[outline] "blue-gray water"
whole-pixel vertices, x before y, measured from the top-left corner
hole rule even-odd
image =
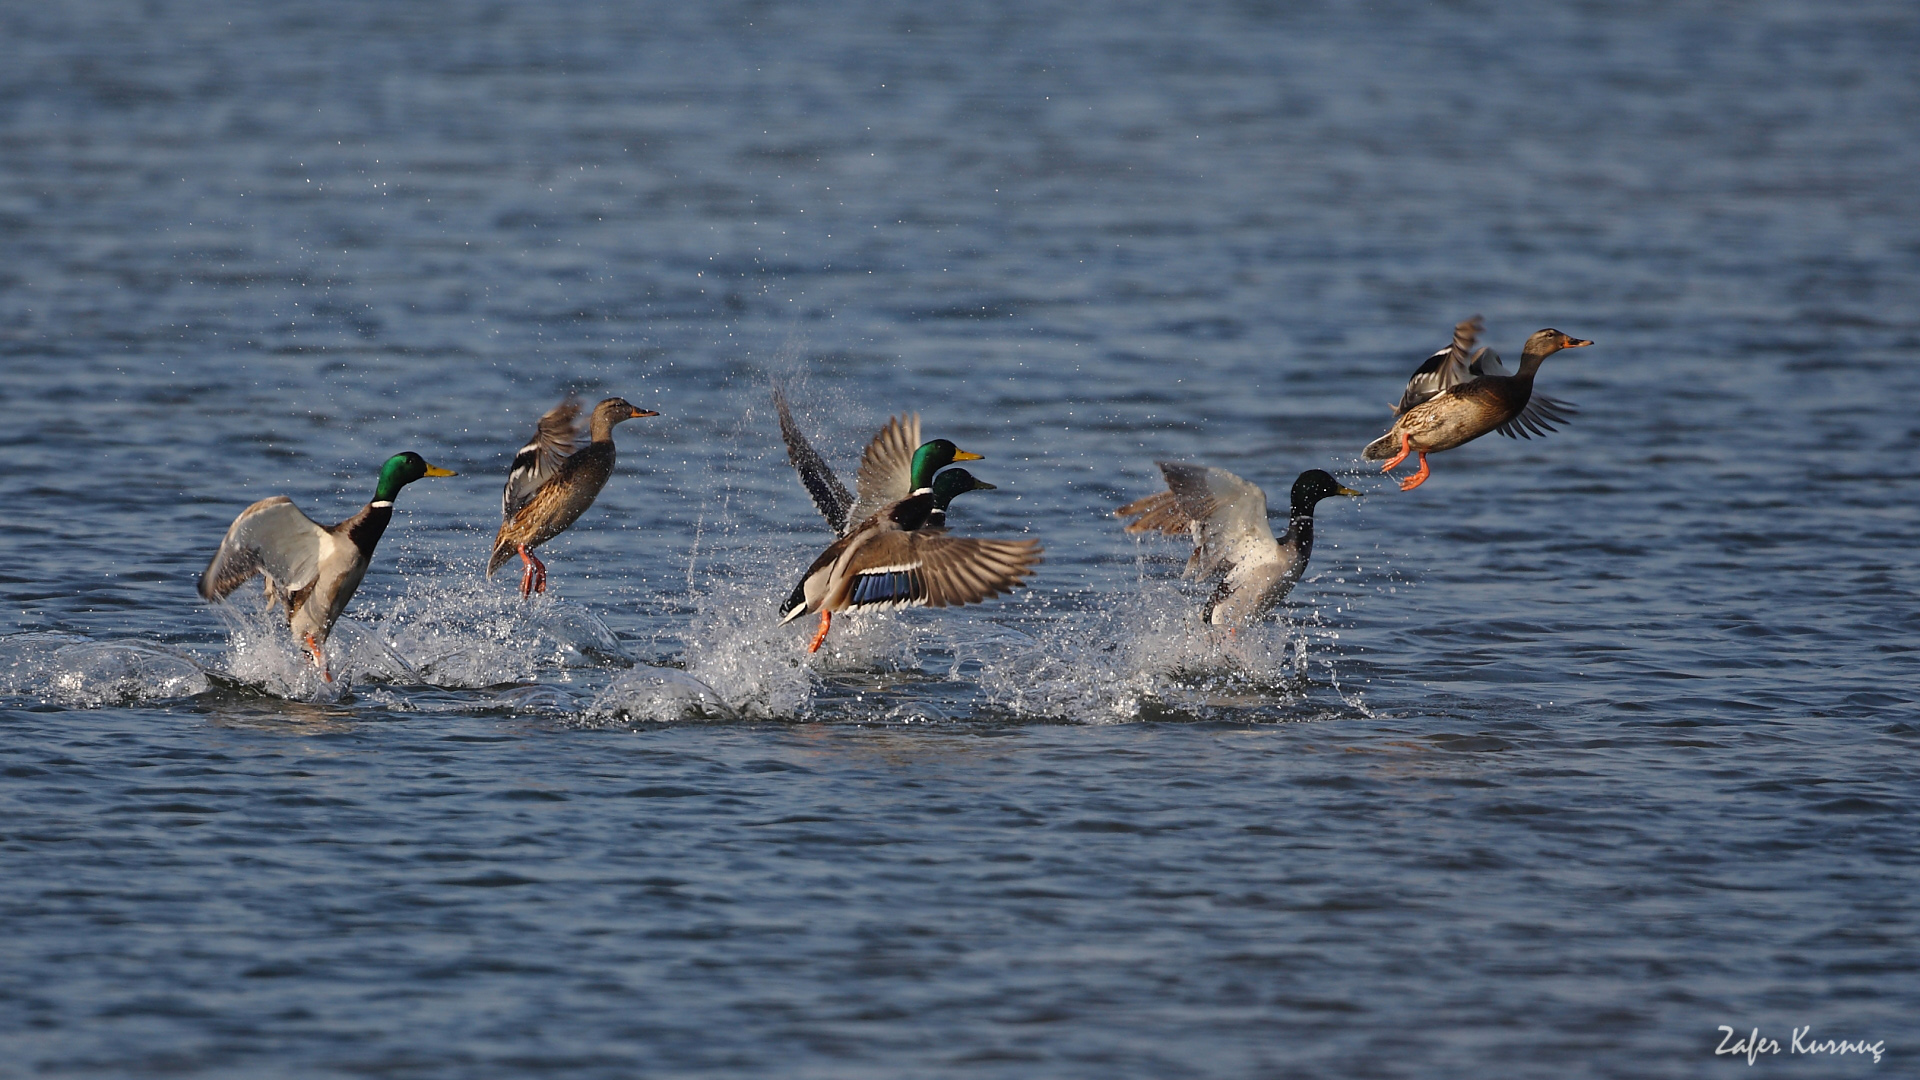
[[[1717,1026],[1884,1042],[1887,1058],[1762,1056],[1750,1075],[1896,1076],[1920,1053],[1915,751],[1920,751],[1920,420],[1920,27],[1909,4],[278,4],[68,3],[0,8],[0,496],[0,1076],[1536,1077],[1724,1075]],[[767,399],[775,378],[843,469],[886,415],[916,408],[1002,488],[957,502],[957,529],[1047,544],[1033,589],[982,607],[841,620],[820,657],[772,613],[826,534],[787,465]],[[1323,505],[1315,564],[1278,622],[1222,645],[1195,629],[1175,547],[1120,536],[1110,510],[1157,487],[1156,457],[1207,461],[1281,491],[1302,468],[1328,466],[1370,495]],[[193,582],[236,512],[274,492],[331,521],[367,500],[379,461],[406,448],[463,474],[412,485],[335,642],[341,685],[321,688],[243,594],[227,616],[197,600]],[[1486,439],[1433,458],[1433,479],[1404,495],[1356,461],[1416,362],[1476,311],[1511,362],[1526,334],[1549,324],[1599,344],[1548,360],[1540,385],[1583,412],[1548,440]],[[546,549],[554,588],[532,605],[479,576],[511,452],[568,389],[659,409],[620,428],[618,473],[581,524]]]

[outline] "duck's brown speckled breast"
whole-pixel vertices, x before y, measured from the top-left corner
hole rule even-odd
[[[614,443],[609,441],[592,443],[574,454],[516,517],[510,530],[514,540],[532,547],[542,544],[569,528],[593,503],[611,475],[616,457]]]

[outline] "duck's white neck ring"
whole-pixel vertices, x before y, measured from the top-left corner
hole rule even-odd
[[[395,504],[390,500],[374,500],[369,505],[374,508],[390,508]]]

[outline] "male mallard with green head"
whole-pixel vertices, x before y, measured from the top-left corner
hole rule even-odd
[[[353,516],[333,526],[322,526],[307,517],[284,495],[254,502],[235,519],[199,581],[199,593],[208,601],[220,601],[257,573],[264,575],[269,604],[283,604],[293,636],[310,651],[325,680],[333,681],[324,656],[325,639],[364,577],[377,544],[391,520],[393,502],[402,487],[421,478],[458,475],[431,465],[411,450],[388,459],[382,467],[373,499]]]
[[[1276,540],[1269,522],[1266,495],[1261,488],[1226,470],[1184,463],[1157,461],[1169,489],[1117,509],[1116,516],[1134,519],[1124,527],[1127,533],[1158,532],[1171,536],[1189,535],[1195,547],[1186,567],[1187,577],[1216,580],[1216,587],[1202,612],[1202,622],[1234,628],[1249,625],[1277,608],[1302,576],[1312,552],[1315,506],[1330,496],[1360,496],[1361,492],[1339,485],[1329,473],[1316,469],[1301,473],[1292,487],[1289,521],[1284,535]]]
[[[590,441],[582,448],[577,420],[581,405],[571,396],[541,417],[534,439],[516,453],[502,497],[502,520],[487,566],[487,578],[517,552],[524,565],[520,591],[523,596],[546,591],[546,567],[531,551],[566,530],[590,507],[610,476],[617,458],[611,430],[617,424],[632,418],[658,416],[657,412],[641,409],[616,396],[597,403],[589,423]]]
[[[1419,471],[1401,482],[1403,492],[1420,486],[1430,476],[1426,454],[1456,447],[1497,429],[1511,435],[1514,428],[1543,434],[1553,429],[1549,421],[1565,421],[1566,405],[1544,398],[1534,406],[1533,386],[1535,374],[1545,359],[1560,350],[1592,345],[1590,340],[1577,339],[1549,327],[1534,333],[1524,345],[1518,373],[1505,375],[1496,355],[1485,349],[1463,366],[1469,371],[1477,361],[1483,374],[1441,386],[1459,374],[1459,354],[1471,347],[1471,335],[1463,342],[1459,328],[1445,359],[1437,352],[1410,381],[1391,430],[1365,447],[1364,457],[1371,460],[1390,458],[1381,471],[1391,471],[1411,453],[1419,453]],[[1460,325],[1477,333],[1477,319]]]
[[[993,488],[960,468],[933,475],[953,461],[981,459],[943,439],[921,445],[913,455],[910,473],[911,494],[886,505],[853,526],[813,562],[780,611],[782,624],[818,611],[821,624],[807,651],[815,653],[828,635],[833,611],[880,610],[910,606],[946,607],[980,602],[1021,585],[1041,556],[1037,541],[1003,541],[952,537],[944,527],[947,504],[960,492]]]

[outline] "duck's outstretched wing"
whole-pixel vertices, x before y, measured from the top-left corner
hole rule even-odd
[[[1006,541],[955,537],[943,530],[885,531],[859,549],[854,565],[847,568],[845,609],[876,610],[912,606],[947,607],[980,602],[1020,586],[1041,558],[1042,548],[1036,540]]]
[[[1184,536],[1190,532],[1193,520],[1182,510],[1172,491],[1161,491],[1125,505],[1115,510],[1115,517],[1134,518],[1123,527],[1126,533],[1156,532],[1169,536]]]
[[[855,500],[825,461],[810,444],[794,420],[782,389],[775,388],[773,397],[790,462],[796,470],[814,503],[837,535],[845,535],[850,522],[850,514]]]
[[[920,416],[916,413],[892,418],[874,437],[864,451],[857,477],[858,499],[848,516],[849,522],[858,523],[888,505],[911,494],[911,474],[914,454],[921,444]]]
[[[503,493],[502,521],[511,520],[577,449],[581,435],[577,421],[581,406],[578,400],[570,396],[541,417],[534,438],[516,453]]]
[[[1517,417],[1495,429],[1501,434],[1511,438],[1530,438],[1534,435],[1544,435],[1558,429],[1555,425],[1567,423],[1579,410],[1570,403],[1551,398],[1535,392]]]
[[[1400,400],[1393,410],[1397,416],[1453,386],[1468,380],[1478,373],[1469,370],[1480,354],[1473,354],[1473,347],[1484,327],[1482,316],[1476,315],[1457,324],[1450,345],[1434,353],[1424,361],[1409,380]]]
[[[320,564],[335,542],[330,532],[297,509],[286,496],[275,496],[252,504],[236,518],[199,581],[199,592],[208,602],[222,599],[257,573],[266,573],[281,595],[303,593],[315,583]]]
[[[1275,561],[1279,552],[1267,515],[1267,501],[1263,489],[1226,470],[1177,462],[1157,462],[1180,511],[1192,521],[1189,532],[1196,547],[1186,569],[1190,575],[1204,576],[1235,567],[1246,567]]]

